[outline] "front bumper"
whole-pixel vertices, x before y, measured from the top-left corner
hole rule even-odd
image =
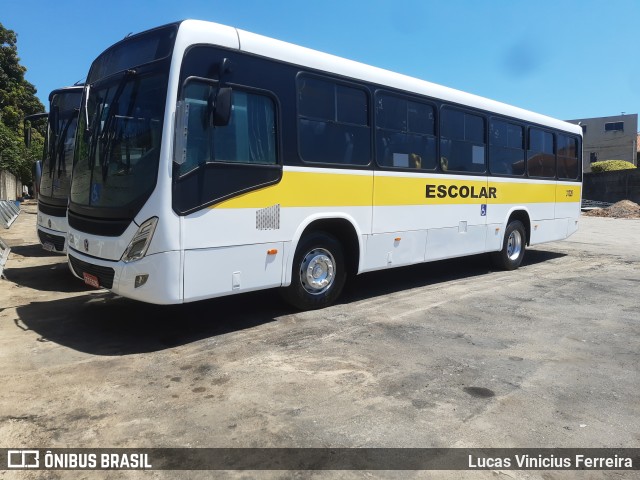
[[[85,255],[70,247],[68,253],[70,270],[77,277],[85,281],[85,274],[97,279],[100,287],[106,288],[121,296],[153,304],[171,304],[182,303],[182,285],[180,271],[180,251],[165,252],[149,255],[139,260],[128,263],[120,261],[108,261]],[[135,278],[141,275],[149,275],[143,286],[135,287]]]

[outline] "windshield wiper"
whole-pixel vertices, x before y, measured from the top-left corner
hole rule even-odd
[[[129,79],[137,74],[136,70],[129,69],[123,72],[123,76],[118,85],[108,108],[107,116],[104,120],[104,126],[100,134],[100,141],[103,146],[100,153],[100,164],[102,168],[102,172],[103,182],[105,182],[108,174],[108,169],[112,147],[115,140],[116,133],[113,128],[116,116],[119,112],[119,100]]]
[[[89,120],[88,107],[90,91],[90,84],[87,83],[85,86],[85,94],[84,92],[85,98],[84,106],[85,122],[85,134],[88,135],[90,134],[90,124]]]
[[[70,127],[74,120],[78,117],[79,113],[79,108],[75,108],[72,114],[66,121],[59,136],[57,137],[56,154],[56,161],[58,176],[59,177],[63,170],[66,171],[66,164],[64,170],[62,169],[62,165],[64,160],[64,146],[68,131]]]

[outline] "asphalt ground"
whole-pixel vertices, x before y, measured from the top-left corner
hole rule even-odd
[[[0,285],[0,448],[299,447],[499,447],[640,447],[640,268],[640,220],[581,217],[579,231],[567,240],[529,248],[522,267],[514,272],[493,271],[485,255],[419,265],[358,276],[337,305],[319,311],[296,313],[272,290],[176,306],[149,306],[89,288],[70,274],[64,257],[43,251],[37,241],[35,203],[27,203],[11,228],[0,233],[11,250]],[[475,472],[389,471],[77,472],[1,472],[0,478],[223,478],[638,478],[637,472],[501,470]]]

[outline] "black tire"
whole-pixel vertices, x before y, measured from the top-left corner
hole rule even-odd
[[[526,229],[520,220],[513,220],[507,226],[503,241],[503,245],[501,250],[492,254],[492,263],[497,267],[504,270],[513,270],[518,268],[522,262],[525,254],[526,244]]]
[[[308,310],[324,308],[334,303],[341,293],[345,283],[347,275],[342,247],[339,241],[333,236],[324,232],[312,232],[304,236],[299,243],[294,256],[291,285],[281,289],[282,297],[291,305],[301,310]]]

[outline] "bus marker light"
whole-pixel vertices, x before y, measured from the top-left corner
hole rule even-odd
[[[275,255],[279,252],[278,251],[277,249],[271,249],[267,251],[267,254],[270,255]]]
[[[401,237],[397,237],[393,240],[396,242],[397,242],[401,241]]]
[[[150,274],[142,274],[136,276],[134,282],[134,288],[138,288],[142,286],[147,282],[149,275]]]

